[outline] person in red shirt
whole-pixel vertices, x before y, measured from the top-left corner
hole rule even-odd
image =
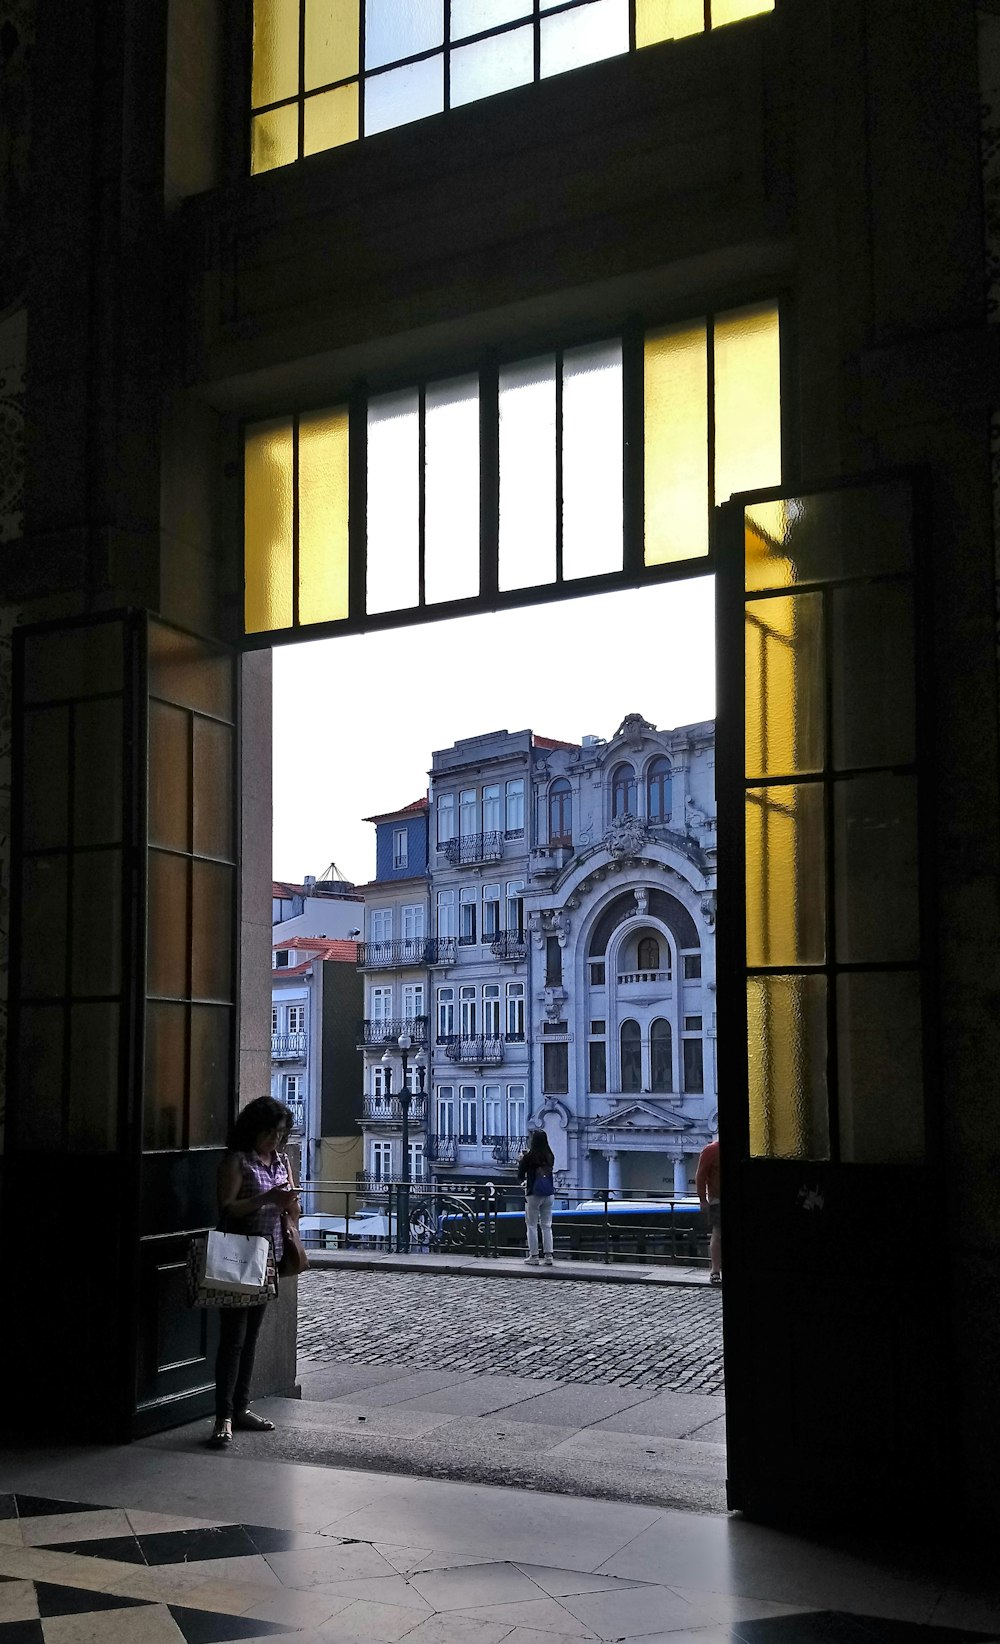
[[[700,1154],[696,1172],[695,1184],[702,1211],[707,1215],[710,1229],[710,1284],[717,1285],[722,1283],[721,1264],[721,1212],[719,1142],[717,1138],[705,1147]]]

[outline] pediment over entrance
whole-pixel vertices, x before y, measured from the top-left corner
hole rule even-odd
[[[686,1131],[695,1128],[694,1119],[671,1108],[641,1101],[634,1101],[614,1109],[611,1113],[596,1117],[593,1121],[593,1129],[618,1132],[623,1130],[634,1131]]]

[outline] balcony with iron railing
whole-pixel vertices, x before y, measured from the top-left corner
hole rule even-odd
[[[422,936],[378,942],[358,943],[358,968],[362,970],[423,966],[427,961],[428,938]]]
[[[292,1114],[292,1124],[290,1134],[295,1136],[304,1135],[306,1127],[306,1110],[304,1098],[293,1098],[286,1103]]]
[[[492,1156],[496,1163],[502,1167],[513,1168],[529,1145],[529,1137],[509,1135],[485,1139],[492,1148]]]
[[[302,1032],[271,1033],[271,1057],[273,1061],[284,1060],[304,1060],[306,1055],[306,1034]]]
[[[363,1122],[388,1124],[396,1126],[401,1125],[403,1116],[403,1098],[394,1094],[389,1096],[381,1095],[367,1095],[363,1097],[362,1118]],[[422,1125],[426,1118],[426,1097],[421,1094],[415,1094],[410,1097],[408,1121],[411,1127]]]
[[[362,1170],[355,1173],[356,1188],[361,1191],[375,1190],[403,1184],[403,1178],[397,1169],[383,1174]],[[409,1186],[415,1192],[423,1191],[429,1185],[422,1166],[410,1178]]]
[[[425,946],[425,956],[424,963],[428,966],[445,966],[455,964],[457,955],[457,938],[453,936],[439,936],[427,939]]]
[[[619,987],[632,987],[655,985],[659,987],[670,984],[672,979],[671,970],[639,970],[617,974],[617,983]]]
[[[428,1016],[420,1016],[412,1018],[365,1019],[357,1025],[356,1044],[357,1049],[376,1048],[396,1049],[398,1039],[404,1032],[410,1035],[414,1048],[426,1046],[428,1038]]]
[[[491,830],[477,834],[462,834],[438,844],[438,854],[454,867],[501,860],[504,850],[504,834],[502,830]]]
[[[429,1134],[425,1139],[424,1155],[426,1160],[439,1166],[462,1165],[493,1165],[505,1170],[514,1168],[528,1144],[528,1138],[523,1136],[479,1136],[475,1133]]]
[[[442,1044],[447,1058],[452,1062],[476,1064],[500,1064],[504,1059],[504,1040],[502,1036],[488,1036],[480,1035],[471,1037],[455,1036],[439,1036],[438,1043]]]
[[[490,943],[491,953],[496,957],[502,960],[513,961],[524,960],[527,955],[527,940],[523,933],[512,931],[497,932]]]

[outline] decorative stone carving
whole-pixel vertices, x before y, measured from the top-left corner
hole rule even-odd
[[[540,951],[544,949],[545,942],[544,915],[536,912],[529,915],[528,922],[528,928],[535,947]]]
[[[602,843],[614,858],[619,859],[623,857],[636,855],[650,837],[650,830],[646,822],[629,812],[614,820],[604,836]]]
[[[705,893],[700,902],[700,911],[708,930],[713,931],[715,927],[716,915],[716,897],[714,891]]]
[[[655,734],[655,727],[638,713],[632,713],[625,716],[615,735],[615,740],[621,738],[629,748],[635,751],[640,751],[644,739]]]
[[[640,916],[648,913],[649,895],[648,887],[640,887],[635,889],[634,894],[636,902],[637,912]]]

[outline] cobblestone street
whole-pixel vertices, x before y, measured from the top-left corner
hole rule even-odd
[[[302,1371],[334,1361],[370,1364],[404,1364],[414,1367],[668,1391],[722,1395],[723,1389],[721,1296],[715,1291],[670,1285],[612,1284],[584,1281],[439,1275],[426,1273],[332,1271],[311,1270],[299,1284],[299,1364]]]

